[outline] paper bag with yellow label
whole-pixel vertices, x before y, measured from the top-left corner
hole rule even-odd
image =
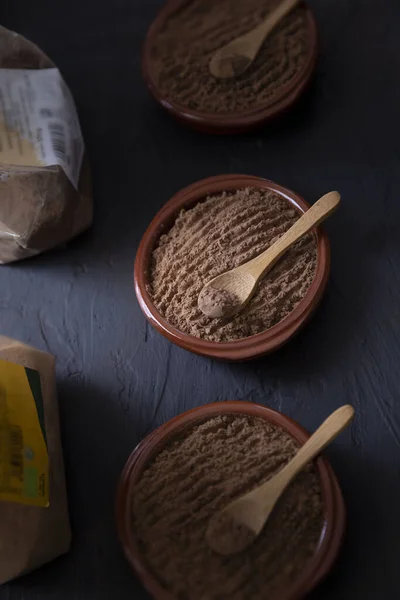
[[[68,551],[70,544],[70,530],[66,496],[64,471],[58,419],[58,410],[55,385],[54,359],[51,355],[31,348],[13,340],[0,336],[0,584],[32,570]]]
[[[87,228],[92,221],[92,204],[89,175],[80,125],[72,96],[59,71],[50,60],[37,46],[15,33],[0,26],[0,263],[6,263],[30,256],[64,243]]]

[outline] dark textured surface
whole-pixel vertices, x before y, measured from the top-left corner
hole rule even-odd
[[[302,105],[278,126],[254,135],[237,138],[208,138],[179,127],[150,100],[141,82],[139,52],[147,28],[161,0],[106,0],[3,0],[0,7],[0,22],[37,42],[61,68],[76,99],[94,173],[96,219],[92,231],[67,248],[15,266],[0,268],[0,332],[57,354],[62,424],[74,540],[71,554],[34,574],[0,590],[0,600],[148,598],[121,556],[115,533],[113,508],[114,490],[125,460],[140,437],[166,419],[192,406],[223,399],[246,399],[283,410],[311,430],[340,403],[351,402],[358,412],[351,432],[343,434],[328,452],[342,485],[348,509],[348,533],[341,558],[329,581],[313,595],[313,599],[336,600],[399,598],[400,520],[400,398],[399,375],[400,213],[399,40],[400,3],[396,0],[313,0],[321,41],[321,53],[314,85]],[[242,172],[265,176],[301,193],[310,202],[333,188],[343,193],[343,206],[327,225],[333,250],[332,278],[323,305],[307,329],[278,354],[246,365],[227,365],[196,357],[172,346],[146,325],[132,291],[132,264],[140,236],[157,209],[179,188],[202,177],[225,172]]]

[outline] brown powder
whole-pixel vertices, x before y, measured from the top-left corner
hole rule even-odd
[[[220,318],[232,315],[232,313],[242,304],[239,296],[224,289],[217,289],[211,286],[208,286],[202,290],[199,296],[198,307],[206,314],[213,318]]]
[[[211,519],[207,532],[207,540],[212,549],[223,555],[230,555],[242,551],[255,541],[256,533],[246,524],[233,517],[229,512],[216,512]]]
[[[227,80],[217,80],[209,73],[209,62],[214,52],[232,40],[256,27],[278,4],[280,0],[248,0],[242,3],[235,0],[193,0],[186,2],[167,19],[158,34],[151,50],[152,67],[157,84],[169,100],[189,108],[205,112],[230,113],[243,111],[263,106],[271,106],[288,94],[295,81],[306,70],[310,45],[310,40],[305,8],[300,6],[287,15],[266,40],[252,66],[241,76]]]
[[[158,311],[173,326],[179,330],[194,336],[218,342],[224,342],[251,336],[267,330],[290,314],[307,292],[314,278],[317,259],[316,238],[310,234],[304,237],[290,249],[260,283],[254,296],[245,309],[230,319],[211,319],[203,314],[198,307],[198,297],[205,284],[215,277],[253,258],[265,250],[293,225],[300,216],[288,201],[271,191],[252,188],[212,195],[189,210],[182,210],[171,229],[161,237],[152,255],[149,292]]]
[[[135,489],[133,503],[133,528],[143,556],[149,568],[163,587],[175,598],[193,600],[208,599],[253,600],[270,597],[295,580],[303,571],[317,548],[323,527],[323,510],[319,477],[310,464],[292,483],[276,507],[264,529],[254,543],[241,553],[224,557],[211,550],[206,541],[206,533],[211,517],[233,499],[268,480],[286,464],[298,450],[297,442],[283,430],[267,423],[262,419],[240,415],[228,415],[213,418],[185,429],[171,439],[165,448],[150,462]]]

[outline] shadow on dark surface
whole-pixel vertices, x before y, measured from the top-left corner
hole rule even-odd
[[[400,491],[399,481],[394,479],[391,470],[372,458],[363,459],[360,454],[356,455],[343,449],[333,443],[324,453],[331,462],[342,490],[346,509],[346,531],[342,547],[337,561],[328,577],[310,596],[311,600],[339,598],[344,584],[348,594],[352,593],[354,598],[364,597],[373,600],[381,598],[381,586],[378,580],[371,581],[367,593],[361,591],[365,589],[364,576],[366,572],[386,572],[388,587],[394,595],[389,597],[395,597],[395,592],[398,588],[396,571],[388,569],[388,557],[394,553],[398,555],[400,548],[400,540],[390,548],[387,542],[393,527],[399,532],[399,524],[397,516]],[[382,494],[385,494],[385,514],[382,513]],[[351,491],[355,485],[359,493],[355,496]],[[370,547],[374,548],[374,553],[370,552]]]
[[[345,364],[347,355],[351,355],[354,351],[354,345],[359,343],[365,334],[365,314],[368,307],[371,282],[366,271],[367,265],[361,262],[349,266],[355,268],[340,274],[341,279],[346,279],[339,288],[334,280],[329,282],[325,295],[315,313],[299,333],[277,352],[250,362],[237,365],[237,369],[246,371],[247,369],[261,371],[266,374],[293,383],[325,374]],[[340,292],[342,288],[347,290],[346,295]]]
[[[83,598],[94,598],[102,600],[109,600],[111,587],[115,598],[119,598],[126,594],[133,598],[148,598],[142,586],[130,568],[115,537],[115,533],[108,523],[88,532],[85,540],[77,535],[68,554],[55,560],[34,572],[3,586],[2,591],[9,594],[9,598],[29,596],[36,593],[40,598],[49,597],[68,600],[76,596],[76,587],[79,583],[79,596]],[[76,574],[82,568],[86,575],[77,578]],[[61,588],[59,583],[61,578],[63,582]]]
[[[69,484],[74,487],[73,504],[77,505],[84,525],[92,512],[91,506],[95,497],[97,510],[107,509],[107,501],[113,503],[120,474],[127,459],[143,435],[143,413],[139,421],[135,408],[140,406],[144,413],[144,399],[133,396],[127,390],[119,397],[114,388],[107,390],[99,386],[89,385],[82,380],[73,381],[73,377],[67,379],[59,378],[58,382],[61,428],[63,437],[67,477]],[[82,516],[86,505],[87,515]]]

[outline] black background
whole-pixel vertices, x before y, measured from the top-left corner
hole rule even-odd
[[[341,482],[348,510],[347,540],[334,573],[312,598],[334,600],[398,598],[400,594],[400,391],[399,387],[400,185],[400,1],[390,0],[311,0],[320,31],[320,57],[313,86],[299,106],[278,125],[251,135],[223,138],[195,134],[172,121],[150,98],[140,78],[140,52],[145,33],[162,0],[3,0],[0,6],[0,23],[29,37],[51,56],[63,73],[75,97],[94,174],[95,222],[91,231],[64,249],[0,270],[0,331],[57,355],[62,426],[74,542],[69,555],[27,577],[0,589],[0,600],[148,598],[122,557],[116,538],[113,507],[115,489],[121,469],[132,448],[144,434],[177,413],[206,402],[242,398],[282,410],[312,431],[336,407],[350,401],[358,412],[352,430],[343,434],[327,452]],[[326,225],[332,244],[332,273],[327,293],[318,313],[303,333],[275,355],[247,364],[231,365],[199,358],[171,345],[147,325],[134,297],[132,282],[133,257],[148,222],[175,191],[199,178],[226,172],[262,175],[297,191],[311,203],[330,189],[339,189],[343,199],[341,208]]]

